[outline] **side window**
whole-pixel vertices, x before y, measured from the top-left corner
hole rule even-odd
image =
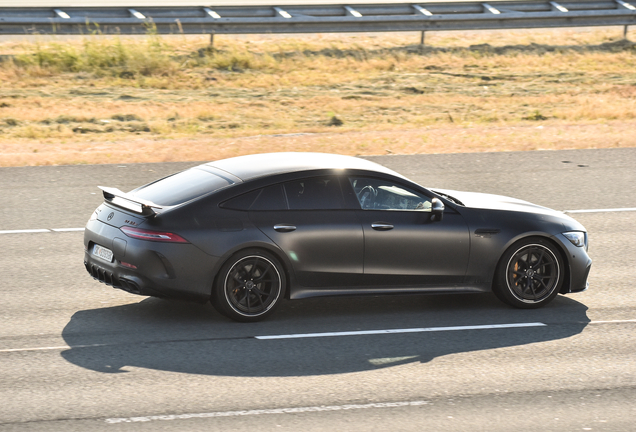
[[[264,211],[281,210],[311,210],[344,209],[344,202],[338,177],[326,176],[303,179],[270,186],[254,191],[243,194],[222,203],[220,207],[236,210]]]
[[[251,211],[280,210],[286,210],[287,208],[281,185],[277,184],[263,188],[258,196],[250,208]]]
[[[255,191],[249,192],[228,200],[222,203],[220,207],[235,210],[241,210],[245,211],[249,210],[251,206],[260,193],[260,189]]]
[[[431,198],[398,184],[386,180],[367,177],[351,177],[350,181],[362,209],[367,210],[389,210],[414,211],[431,212]]]
[[[287,206],[283,194],[281,185],[273,185],[237,196],[224,202],[220,205],[221,207],[236,210],[241,210],[245,211],[250,210],[286,210]]]
[[[324,177],[315,177],[292,181],[284,184],[284,188],[288,204],[290,210],[312,210],[341,209],[345,208],[341,188],[338,178],[333,176],[326,176]]]

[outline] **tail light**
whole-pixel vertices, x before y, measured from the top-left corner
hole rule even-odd
[[[127,226],[123,226],[119,228],[126,236],[143,240],[155,241],[159,242],[180,243],[190,243],[180,236],[174,233],[157,231],[135,228]]]

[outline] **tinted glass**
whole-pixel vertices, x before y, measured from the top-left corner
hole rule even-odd
[[[224,208],[236,210],[249,210],[258,195],[260,194],[261,190],[256,190],[239,196],[226,201],[221,204],[221,207]]]
[[[285,183],[284,187],[290,210],[313,210],[336,209],[344,209],[344,204],[342,194],[339,182],[337,177],[314,177]]]
[[[208,172],[194,168],[176,174],[158,181],[134,192],[134,196],[145,200],[148,200],[156,204],[168,206],[177,205],[208,193],[222,188],[231,184],[231,182]]]
[[[418,211],[431,212],[431,198],[411,189],[392,182],[380,179],[361,177],[353,177],[349,179],[362,209],[369,210],[395,210]]]
[[[250,208],[250,210],[286,210],[287,206],[283,194],[281,185],[274,185],[262,189],[259,195]]]

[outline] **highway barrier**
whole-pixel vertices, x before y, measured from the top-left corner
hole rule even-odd
[[[542,28],[594,26],[623,26],[636,25],[636,0],[632,4],[625,0],[594,0],[558,1],[531,0],[527,1],[501,1],[486,3],[477,1],[352,5],[258,6],[212,7],[72,7],[56,8],[34,7],[0,7],[0,34],[88,34],[96,32],[102,34],[144,34],[150,30],[162,34],[241,34],[421,31],[423,36],[426,31]]]

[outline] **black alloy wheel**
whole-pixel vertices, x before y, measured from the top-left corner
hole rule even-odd
[[[563,282],[563,261],[560,254],[550,242],[544,239],[534,238],[521,241],[512,246],[503,256],[498,266],[495,284],[493,288],[494,293],[504,302],[519,308],[535,308],[545,305],[555,298],[559,291]]]
[[[218,276],[215,291],[212,298],[213,305],[222,313],[232,319],[243,322],[254,322],[262,319],[271,313],[284,296],[286,286],[284,272],[278,260],[270,254],[263,251],[245,251],[234,256],[224,264]]]

